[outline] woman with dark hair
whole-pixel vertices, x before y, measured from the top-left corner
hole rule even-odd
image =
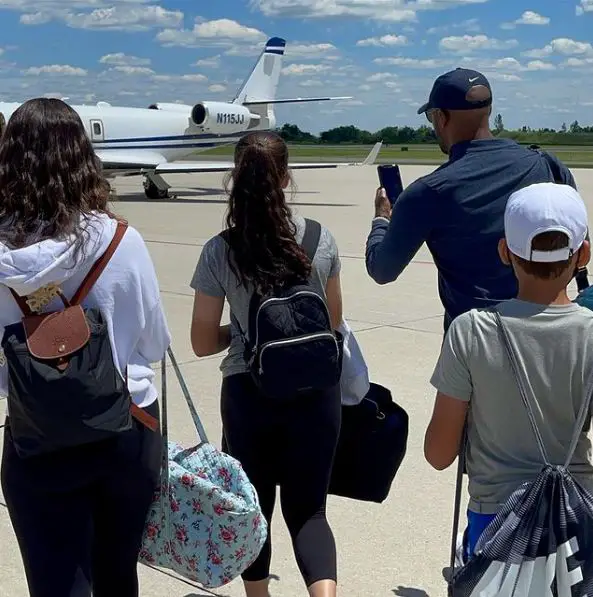
[[[154,268],[143,239],[133,227],[122,227],[108,209],[109,187],[101,172],[101,166],[77,112],[58,99],[34,99],[20,106],[9,119],[0,146],[0,327],[2,332],[22,319],[24,301],[34,313],[64,310],[59,292],[70,300],[116,237],[122,239],[81,305],[85,309],[95,308],[101,313],[113,357],[112,363],[102,362],[89,372],[100,378],[102,369],[112,366],[124,394],[131,395],[130,407],[138,410],[131,427],[105,439],[23,457],[17,426],[17,400],[7,351],[0,368],[0,391],[8,400],[1,473],[2,488],[22,556],[31,597],[97,597],[136,597],[138,593],[137,563],[146,517],[159,479],[162,445],[160,434],[139,422],[145,416],[158,424],[159,410],[151,363],[161,360],[170,342]],[[64,419],[64,435],[70,423]],[[40,404],[45,396],[36,397]]]
[[[340,264],[337,246],[330,232],[324,227],[312,262],[301,245],[306,225],[304,218],[293,216],[287,204],[284,191],[290,183],[287,146],[277,134],[259,131],[243,137],[235,148],[235,167],[227,183],[231,182],[226,233],[210,239],[203,248],[191,285],[196,290],[191,331],[192,346],[198,357],[229,351],[221,366],[223,376],[221,410],[227,451],[240,461],[257,491],[265,518],[271,523],[277,485],[280,485],[282,510],[292,539],[297,562],[311,597],[336,596],[336,546],[325,512],[328,487],[341,421],[341,402],[339,386],[278,403],[260,394],[249,372],[241,332],[247,329],[250,300],[255,291],[262,296],[275,288],[309,282],[327,304],[333,329],[337,329],[342,319]],[[247,597],[267,597],[272,544],[269,537],[258,559],[242,574]],[[225,297],[229,303],[232,324],[220,326]]]

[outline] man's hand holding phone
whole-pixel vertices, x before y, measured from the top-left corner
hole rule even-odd
[[[389,219],[391,218],[392,205],[388,198],[386,191],[383,187],[377,189],[375,200],[375,217],[383,217]]]

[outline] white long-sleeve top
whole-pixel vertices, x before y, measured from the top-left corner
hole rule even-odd
[[[100,309],[107,323],[115,363],[122,376],[128,366],[128,385],[134,401],[139,407],[146,407],[157,399],[158,393],[151,364],[159,361],[163,358],[171,339],[161,302],[158,282],[153,264],[143,239],[136,229],[129,226],[120,244],[103,272],[82,303],[83,307],[96,307]],[[0,335],[4,334],[4,326],[20,321],[22,314],[8,287],[22,296],[31,294],[51,283],[57,283],[68,298],[73,296],[94,263],[106,250],[114,235],[117,221],[102,214],[95,214],[85,226],[85,242],[83,250],[76,255],[72,240],[44,240],[15,251],[0,243]],[[3,358],[0,370],[0,396],[7,396],[7,368]],[[43,311],[49,311],[64,308],[61,299],[55,298]]]

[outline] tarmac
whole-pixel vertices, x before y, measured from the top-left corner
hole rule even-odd
[[[344,312],[363,349],[372,380],[387,387],[410,415],[410,430],[407,453],[387,500],[382,504],[369,504],[330,496],[327,509],[338,547],[339,595],[357,597],[443,597],[447,594],[441,571],[448,564],[454,493],[455,466],[444,472],[436,472],[425,462],[422,449],[424,434],[433,407],[434,391],[428,382],[438,356],[442,335],[443,310],[438,296],[436,268],[425,246],[396,282],[379,287],[366,273],[364,258],[365,241],[370,228],[377,177],[374,166],[295,172],[297,191],[290,203],[296,212],[319,220],[333,232],[341,253]],[[112,207],[143,234],[158,273],[163,300],[173,338],[172,346],[211,442],[219,446],[221,427],[219,411],[220,356],[198,359],[192,352],[189,337],[193,290],[188,286],[204,243],[222,229],[226,203],[220,174],[172,175],[167,178],[178,198],[151,202],[145,198],[139,177],[118,178],[115,185],[119,199]],[[290,540],[278,506],[273,523],[273,549],[271,594],[275,597],[295,597],[307,595],[295,562]],[[207,591],[170,575],[140,565],[141,593],[142,597],[240,597],[243,593],[240,579],[218,590]],[[18,547],[0,494],[0,597],[27,597],[28,593]],[[188,446],[196,444],[195,430],[173,372],[169,366],[170,433],[174,439]],[[582,195],[593,214],[593,170],[573,170]],[[408,184],[434,167],[402,166],[403,184]],[[0,416],[4,411],[4,401],[0,401]]]

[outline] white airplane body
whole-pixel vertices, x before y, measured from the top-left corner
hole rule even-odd
[[[284,39],[272,38],[268,42],[253,70],[231,103],[202,101],[193,106],[180,104],[154,104],[147,108],[116,107],[104,102],[93,105],[72,105],[80,117],[102,163],[105,175],[110,178],[120,175],[141,175],[145,177],[144,186],[147,197],[151,199],[168,197],[169,186],[160,174],[169,173],[225,172],[234,166],[231,161],[213,161],[177,162],[214,147],[233,144],[248,132],[274,129],[276,122],[273,106],[279,103],[311,102],[344,99],[330,97],[277,100],[276,96],[285,44]],[[331,168],[360,164],[338,163],[301,163],[290,163],[290,168]],[[21,103],[0,103],[0,109],[7,121]],[[381,146],[379,142],[362,164],[374,163]]]

